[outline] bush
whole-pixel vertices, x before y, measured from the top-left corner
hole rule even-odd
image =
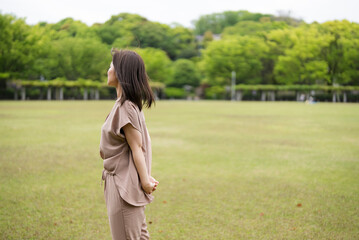
[[[205,91],[205,97],[208,99],[224,99],[225,95],[225,88],[221,86],[214,86],[207,88]]]
[[[200,81],[200,76],[195,64],[190,60],[186,59],[179,59],[174,62],[173,67],[173,77],[172,81],[167,84],[171,87],[182,87],[186,85],[191,85],[189,86],[195,87],[199,85]]]
[[[184,89],[182,88],[178,88],[168,87],[164,89],[165,96],[168,98],[172,98],[179,99],[184,98],[186,95],[186,93]]]

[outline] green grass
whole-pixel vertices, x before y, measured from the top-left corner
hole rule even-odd
[[[311,105],[294,102],[159,101],[153,110],[145,110],[146,123],[151,136],[153,155],[152,175],[160,182],[153,202],[145,208],[151,239],[202,239],[358,239],[359,233],[359,104],[321,103]],[[27,101],[23,102],[1,101],[0,109],[0,239],[111,239],[101,181],[102,161],[99,155],[100,128],[115,101]]]

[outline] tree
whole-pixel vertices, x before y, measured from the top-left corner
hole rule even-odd
[[[246,11],[241,10],[239,11],[226,11],[221,13],[217,13],[205,15],[201,16],[198,20],[192,21],[195,26],[195,34],[203,35],[206,31],[210,31],[215,34],[220,34],[225,27],[232,26],[241,21],[260,21],[261,18],[266,17],[272,18],[273,16],[269,14],[253,13]]]
[[[209,43],[213,41],[213,33],[210,31],[206,31],[203,36],[202,46],[205,48],[207,47]]]
[[[198,71],[195,65],[192,61],[185,59],[179,59],[174,62],[173,67],[173,80],[167,85],[174,87],[182,87],[185,85],[189,85],[193,87],[197,87],[199,84],[200,80],[200,76]]]
[[[222,34],[223,38],[229,35],[238,35],[242,36],[249,35],[262,36],[263,34],[275,29],[284,29],[288,28],[288,25],[284,22],[264,22],[244,21],[240,21],[242,22],[238,22],[236,25],[229,27],[225,28]]]
[[[0,36],[0,72],[6,73],[5,72],[9,73],[11,77],[18,78],[28,77],[28,71],[31,67],[33,63],[34,59],[32,52],[33,48],[37,44],[36,39],[31,37],[31,27],[25,23],[24,19],[20,18],[19,19],[12,15],[8,14],[2,15],[0,13],[0,29],[1,27]]]
[[[26,78],[31,79],[40,79],[42,75],[42,77],[46,77],[50,76],[51,68],[50,66],[54,59],[48,59],[52,55],[53,47],[53,37],[56,32],[45,27],[46,25],[38,24],[31,26],[29,34],[28,39],[31,39],[32,44],[31,48],[31,52],[28,57],[31,57],[31,63],[28,67],[26,71]]]
[[[152,48],[147,48],[139,49],[141,48],[132,49],[135,51],[141,56],[144,61],[146,70],[146,71],[150,79],[156,82],[161,82],[166,84],[172,81],[172,74],[171,67],[172,63],[171,61],[167,55],[163,50]]]
[[[175,44],[173,43],[173,39],[171,35],[171,30],[168,25],[154,22],[147,21],[143,23],[134,27],[133,32],[135,38],[132,44],[134,46],[144,48],[148,47],[157,48],[164,50],[172,60],[176,57],[176,53]]]
[[[134,46],[138,46],[138,43],[134,42],[136,40],[132,30],[139,25],[149,20],[136,14],[122,13],[120,14],[111,16],[111,18],[103,24],[95,24],[91,27],[97,34],[101,39],[103,43],[117,47],[124,47],[133,45]]]
[[[111,61],[110,48],[96,39],[66,38],[58,40],[52,42],[52,50],[49,56],[44,59],[45,65],[49,70],[49,75],[45,76],[48,79],[52,79],[58,77],[65,77],[66,79],[73,80],[80,78],[99,80],[103,79],[107,75],[106,71]]]
[[[66,38],[72,37],[81,38],[98,38],[98,37],[96,33],[93,28],[88,27],[86,24],[80,21],[75,21],[74,19],[70,18],[66,18],[54,24],[42,24],[42,26],[49,30],[54,30],[56,33],[52,36],[53,40],[61,39]]]
[[[355,23],[351,23],[347,20],[339,21],[329,21],[317,26],[323,34],[330,34],[332,37],[328,50],[325,52],[324,59],[327,61],[329,69],[329,84],[337,83],[338,84],[351,84],[355,85],[359,84],[359,63],[358,59],[359,53],[359,45],[358,41],[359,37],[359,24]]]
[[[340,63],[340,68],[343,70],[342,75],[340,79],[341,80],[339,83],[351,85],[359,85],[359,40],[358,38],[356,39],[343,39],[340,41],[343,46],[343,62]]]
[[[178,25],[173,28],[171,28],[170,33],[172,41],[174,45],[175,53],[175,59],[180,58],[191,58],[198,55],[197,47],[193,30]]]
[[[237,78],[241,83],[254,84],[260,83],[261,79],[261,71],[263,68],[262,61],[261,61],[268,51],[268,47],[265,43],[264,40],[258,37],[242,36],[235,36],[217,41],[211,42],[203,53],[203,60],[201,63],[208,79],[210,84],[217,85],[225,85],[230,84],[231,78],[231,72],[235,70]]]
[[[274,69],[275,77],[279,83],[286,84],[307,84],[326,83],[329,79],[327,72],[328,72],[328,63],[323,59],[323,54],[329,46],[332,37],[328,34],[321,34],[314,25],[307,25],[291,30],[288,35],[283,35],[281,36],[289,37],[290,41],[282,40],[286,42],[288,47],[284,50],[284,55],[279,56]]]

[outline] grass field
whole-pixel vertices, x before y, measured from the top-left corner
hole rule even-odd
[[[146,209],[148,226],[152,240],[187,239],[359,239],[359,104],[319,103],[310,105],[296,102],[159,101],[153,109],[145,111],[146,123],[152,139],[153,160],[152,174],[160,183],[154,195],[156,199]],[[0,239],[111,239],[105,203],[101,184],[102,160],[99,155],[100,128],[115,101],[27,101],[23,102],[1,101],[0,109]]]

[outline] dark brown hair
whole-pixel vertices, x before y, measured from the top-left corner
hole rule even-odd
[[[122,93],[120,101],[121,105],[123,104],[125,100],[129,100],[136,104],[141,112],[144,103],[149,109],[153,102],[155,105],[155,100],[154,95],[149,85],[149,78],[146,72],[144,62],[140,55],[134,51],[130,50],[120,50],[113,48],[111,50],[113,66],[114,66],[116,77],[119,82],[122,89]]]

